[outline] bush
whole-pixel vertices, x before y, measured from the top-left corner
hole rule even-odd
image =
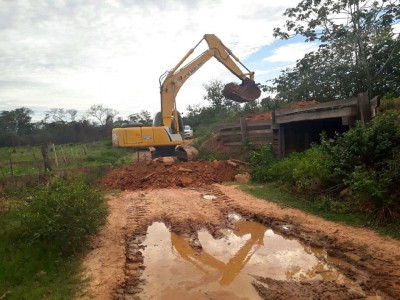
[[[302,190],[309,190],[314,189],[315,184],[319,186],[328,181],[331,172],[330,168],[329,159],[320,146],[315,146],[302,153],[293,153],[287,157],[279,161],[275,159],[272,147],[268,146],[269,147],[263,147],[260,152],[255,152],[251,154],[250,158],[253,168],[251,175],[253,180],[258,182],[273,181],[279,181],[283,183],[292,185]]]
[[[107,211],[106,206],[102,197],[99,192],[93,190],[82,180],[78,178],[71,179],[61,178],[57,178],[47,186],[39,188],[32,196],[29,203],[20,207],[17,213],[20,224],[15,233],[33,243],[37,242],[58,248],[61,253],[72,253],[78,250],[84,243],[88,236],[95,233],[100,225],[104,222]]]
[[[269,172],[271,167],[278,161],[275,157],[274,152],[272,145],[263,145],[259,152],[255,151],[250,154],[248,159],[253,168],[251,172],[251,177],[253,181],[259,182],[263,182],[271,180]]]

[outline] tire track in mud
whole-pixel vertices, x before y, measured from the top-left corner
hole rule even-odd
[[[298,240],[309,246],[325,249],[317,258],[338,269],[348,277],[356,281],[367,295],[373,295],[377,293],[384,299],[400,299],[400,267],[397,259],[387,260],[373,257],[366,251],[354,245],[349,241],[340,241],[333,235],[329,235],[321,230],[313,230],[299,224],[293,216],[278,217],[264,210],[259,210],[245,202],[241,202],[228,196],[218,185],[189,189],[185,189],[125,192],[123,196],[128,201],[128,218],[125,253],[126,259],[124,270],[126,275],[123,283],[115,289],[114,299],[140,299],[139,295],[146,283],[142,276],[145,267],[142,253],[144,249],[143,242],[146,238],[147,228],[154,222],[163,222],[170,231],[185,236],[190,240],[193,247],[201,251],[198,241],[197,232],[204,228],[215,238],[222,237],[221,228],[233,228],[227,217],[230,213],[237,213],[246,219],[258,222],[287,238]],[[255,278],[254,285],[262,298],[270,298],[272,294],[276,299],[288,297],[290,293],[283,294],[268,292],[264,285],[275,286],[277,290],[299,288],[299,297],[306,289],[304,284],[287,286],[287,281],[278,281],[266,278]],[[349,299],[359,299],[361,295],[348,292],[346,287],[335,283],[329,284],[321,283],[320,288],[325,287]],[[202,199],[203,195],[211,195],[217,197],[212,200]],[[326,254],[338,260],[328,260]],[[177,200],[181,196],[190,198]],[[315,293],[315,286],[311,291]],[[312,298],[311,294],[307,295]]]

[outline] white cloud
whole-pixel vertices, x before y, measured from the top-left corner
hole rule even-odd
[[[0,111],[23,106],[34,107],[44,110],[54,107],[74,108],[83,111],[98,102],[118,110],[123,116],[146,109],[153,113],[160,109],[158,78],[163,72],[171,68],[207,33],[215,33],[241,60],[245,59],[262,47],[273,42],[272,29],[283,24],[282,12],[294,3],[290,0],[284,0],[276,4],[262,0],[236,1],[229,0],[179,1],[167,0],[139,1],[119,0],[97,1],[78,1],[48,0],[36,1],[0,1]],[[215,78],[227,81],[236,81],[236,77],[213,59],[186,82],[177,99],[178,109],[182,111],[189,105],[202,101],[203,84]]]
[[[284,45],[274,50],[273,49],[273,54],[263,59],[263,61],[268,62],[280,62],[291,63],[297,60],[302,58],[306,54],[313,51],[317,51],[318,47],[317,43],[293,43],[291,44]]]

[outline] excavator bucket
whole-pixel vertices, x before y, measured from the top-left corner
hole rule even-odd
[[[260,97],[261,93],[261,91],[258,87],[253,80],[246,78],[240,85],[233,83],[229,83],[224,87],[223,91],[223,95],[227,98],[236,102],[240,102],[240,103],[253,101]]]

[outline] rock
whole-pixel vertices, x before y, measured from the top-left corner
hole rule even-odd
[[[342,190],[339,195],[341,196],[339,197],[344,197],[352,195],[351,194],[351,190],[350,188],[346,188]]]
[[[180,185],[183,187],[185,187],[193,183],[193,179],[190,177],[186,176],[182,176],[179,181],[180,181]]]
[[[178,171],[183,172],[193,172],[193,170],[191,169],[186,168],[182,167],[181,166],[178,170]]]
[[[238,165],[238,164],[230,160],[229,161],[228,159],[227,164],[232,166],[234,167],[237,167]]]
[[[165,165],[169,166],[173,164],[177,161],[177,158],[175,157],[171,157],[171,156],[169,157],[159,157],[153,160],[155,162],[159,162],[164,164]]]
[[[235,181],[237,182],[246,183],[250,181],[250,174],[248,173],[242,173],[244,174],[239,174],[235,175]]]

